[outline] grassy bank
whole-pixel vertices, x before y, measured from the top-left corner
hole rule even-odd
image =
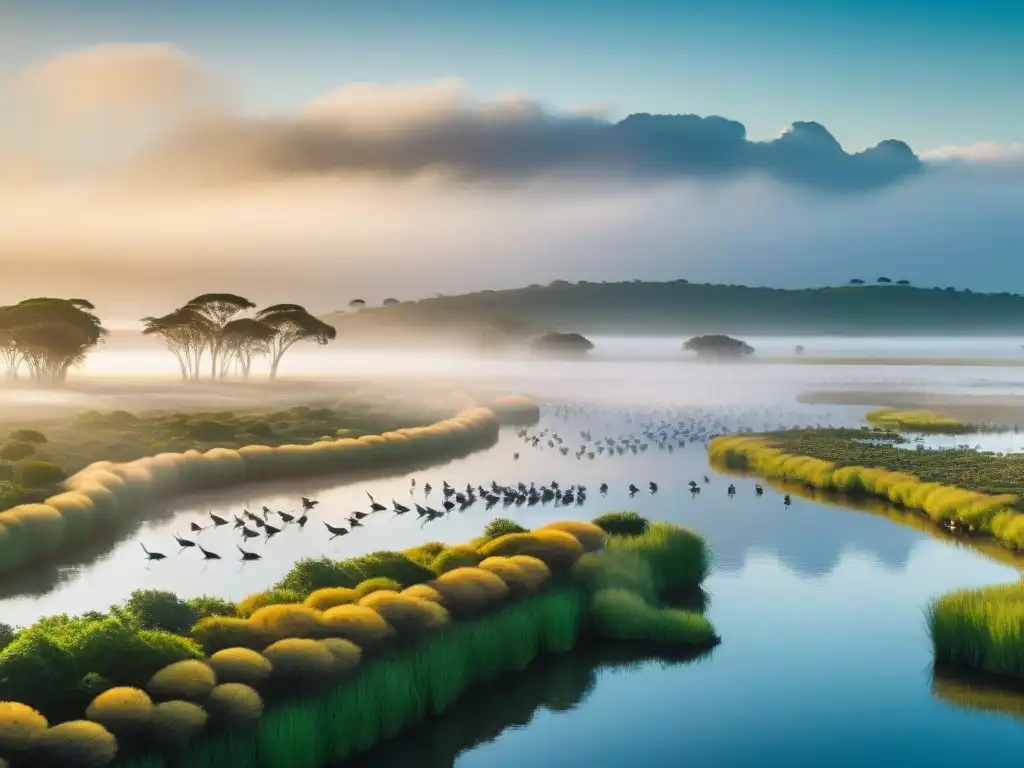
[[[1019,458],[963,451],[904,451],[888,445],[867,445],[860,441],[865,433],[855,430],[799,430],[772,435],[718,437],[708,445],[711,463],[829,492],[885,499],[893,504],[923,514],[955,535],[988,537],[1018,554],[1024,550],[1024,515],[1020,510],[1017,490],[1022,464]],[[941,597],[929,607],[927,616],[936,662],[1011,677],[1024,678],[1024,583],[1018,583],[952,593]],[[864,453],[872,457],[870,464],[856,463]],[[962,485],[953,481],[967,479]]]
[[[869,412],[864,418],[872,425],[888,430],[900,430],[924,433],[956,434],[982,429],[982,426],[967,424],[953,417],[928,410],[901,410],[889,408],[883,408]]]
[[[108,460],[95,462],[66,479],[51,476],[49,491],[37,490],[38,497],[0,512],[0,574],[13,571],[85,543],[99,529],[111,527],[143,514],[154,501],[196,491],[225,488],[249,482],[398,466],[424,458],[453,458],[490,445],[497,439],[501,419],[489,408],[477,407],[426,426],[399,428],[376,435],[325,435],[310,444],[248,444],[237,449],[221,446],[202,451],[164,452],[127,462]],[[523,420],[526,401],[512,401],[512,405],[498,405]],[[121,419],[116,413],[103,416],[85,414],[87,421]],[[214,422],[202,420],[190,424],[212,431]]]
[[[719,640],[703,615],[662,606],[661,594],[697,588],[710,569],[710,555],[703,540],[688,530],[645,523],[639,536],[611,535],[595,524],[569,520],[532,531],[502,532],[508,525],[489,526],[489,533],[463,546],[429,544],[401,553],[383,552],[347,561],[301,560],[277,586],[234,604],[212,598],[183,601],[168,593],[139,593],[107,614],[49,618],[13,634],[0,654],[0,698],[17,704],[0,704],[0,756],[48,762],[59,757],[63,765],[103,765],[119,753],[118,764],[137,766],[319,766],[364,750],[432,713],[443,711],[471,686],[525,666],[538,654],[570,650],[581,635],[692,649],[709,648]]]

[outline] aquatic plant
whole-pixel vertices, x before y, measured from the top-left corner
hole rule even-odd
[[[632,511],[622,511],[620,512],[611,512],[603,514],[594,519],[593,523],[609,534],[621,536],[634,536],[641,535],[647,531],[649,523],[647,519]]]
[[[926,616],[936,663],[968,668],[1016,678],[1024,678],[1024,581],[1010,584],[958,591],[942,596],[929,605]]]
[[[869,412],[865,417],[868,422],[878,427],[916,432],[953,433],[961,433],[978,430],[980,427],[962,422],[952,417],[926,410],[901,410],[889,408],[884,408]]]

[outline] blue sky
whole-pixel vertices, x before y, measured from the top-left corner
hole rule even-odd
[[[481,0],[298,0],[289,3],[94,0],[37,0],[30,2],[0,3],[0,75],[54,54],[102,42],[167,41],[199,57],[244,93],[251,108],[262,111],[291,108],[349,81],[417,81],[452,75],[464,78],[479,97],[517,90],[558,109],[607,102],[616,117],[632,112],[720,114],[746,123],[751,138],[770,138],[794,120],[816,120],[826,125],[849,150],[858,150],[886,138],[901,138],[919,151],[945,145],[991,141],[1009,143],[1024,140],[1024,109],[1019,78],[1024,69],[1024,3],[948,1],[724,0],[539,1],[492,3]]]

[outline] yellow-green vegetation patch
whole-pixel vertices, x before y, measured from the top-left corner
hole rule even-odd
[[[979,429],[976,425],[966,424],[955,418],[927,410],[902,410],[890,408],[882,408],[870,412],[864,417],[872,425],[886,429],[919,432],[952,433],[972,431]]]
[[[937,663],[973,669],[1014,678],[1024,678],[1024,581],[1010,584],[954,592],[943,596],[931,604],[927,613],[929,630]]]

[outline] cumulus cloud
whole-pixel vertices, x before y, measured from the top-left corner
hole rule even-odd
[[[201,64],[167,46],[105,46],[42,64],[17,80],[22,96],[33,93],[36,104],[51,104],[71,137],[81,135],[81,123],[102,119],[140,129],[117,165],[56,176],[41,148],[0,151],[0,260],[5,266],[0,302],[40,293],[89,296],[109,318],[137,317],[168,309],[194,294],[219,290],[243,293],[261,304],[295,300],[326,312],[356,296],[405,298],[553,280],[677,279],[788,286],[843,282],[854,276],[883,274],[914,280],[1001,290],[1024,276],[1018,255],[1024,248],[1022,175],[990,172],[1001,163],[968,162],[970,172],[933,161],[923,164],[903,142],[889,140],[860,153],[849,153],[818,123],[797,122],[772,142],[750,141],[742,123],[720,117],[637,115],[612,123],[598,106],[557,113],[518,93],[481,102],[456,78],[424,83],[347,85],[281,117],[254,117],[232,107]],[[143,120],[132,116],[171,114],[174,120]]]

